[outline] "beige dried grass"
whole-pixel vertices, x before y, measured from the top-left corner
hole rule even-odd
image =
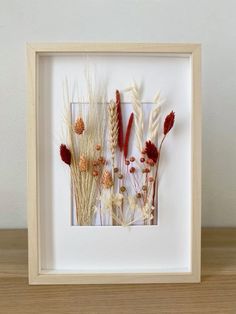
[[[69,96],[69,85],[66,80],[64,88],[65,116],[65,121],[67,128],[67,142],[71,152],[71,167],[70,165],[74,200],[76,209],[76,219],[78,225],[92,225],[93,223],[97,198],[97,183],[96,179],[92,174],[92,170],[87,161],[94,159],[95,149],[96,145],[98,144],[104,147],[104,135],[106,111],[105,109],[106,105],[105,94],[102,89],[96,92],[93,88],[89,77],[87,77],[88,97],[88,101],[84,103],[83,99],[79,98],[76,101],[85,104],[79,106],[79,117],[83,118],[84,126],[84,130],[82,134],[76,134],[74,130],[74,122],[71,118],[71,107],[72,97]],[[84,161],[86,161],[86,169],[83,166],[83,171],[81,171],[80,166],[85,165]]]

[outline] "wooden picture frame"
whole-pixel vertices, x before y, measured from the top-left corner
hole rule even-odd
[[[201,47],[197,44],[168,44],[146,43],[51,43],[47,44],[35,43],[31,43],[27,45],[28,60],[28,201],[28,245],[29,253],[28,257],[29,267],[29,284],[113,284],[136,283],[163,283],[196,282],[200,282],[201,222],[201,104],[201,97],[200,93],[201,85],[200,73],[201,53]],[[179,56],[188,55],[191,61],[192,106],[191,137],[192,141],[191,154],[192,201],[191,212],[191,236],[190,241],[191,267],[190,271],[184,272],[99,272],[65,272],[57,270],[42,270],[41,263],[39,216],[40,209],[38,195],[39,170],[38,159],[38,144],[37,124],[39,100],[38,61],[41,56],[48,55],[70,54],[72,55],[77,53],[112,53],[160,54],[174,56]]]

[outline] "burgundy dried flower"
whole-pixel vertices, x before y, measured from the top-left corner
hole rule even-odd
[[[62,161],[69,165],[70,167],[71,161],[71,153],[69,149],[67,148],[65,144],[61,144],[60,147],[60,154]]]
[[[125,159],[127,158],[128,154],[128,150],[130,135],[133,122],[134,116],[134,115],[132,112],[129,118],[128,124],[125,136],[124,151],[124,155]]]
[[[148,165],[153,166],[154,166],[155,163],[154,162],[151,158],[148,158],[147,161],[146,161]]]
[[[120,93],[117,89],[116,92],[116,104],[117,108],[118,122],[118,145],[120,149],[121,152],[123,148],[123,133],[122,116],[122,111],[121,106]]]
[[[155,163],[157,162],[159,154],[158,151],[157,147],[150,141],[147,141],[146,144],[146,153],[149,159],[150,159]]]
[[[174,124],[175,118],[175,114],[173,111],[168,115],[167,115],[165,119],[163,131],[164,135],[166,135],[172,128]]]

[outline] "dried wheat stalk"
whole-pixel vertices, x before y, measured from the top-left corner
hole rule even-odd
[[[133,108],[134,118],[135,131],[135,135],[137,147],[140,152],[142,152],[143,148],[143,132],[144,128],[143,113],[142,109],[140,92],[136,84],[133,84],[135,85],[131,87],[126,90],[131,92],[131,100]]]
[[[115,151],[117,146],[118,140],[118,116],[116,103],[114,101],[110,101],[109,105],[108,106],[109,127],[109,138],[110,148],[112,159],[113,161],[115,157]]]
[[[156,96],[155,96],[153,101],[154,103],[153,107],[150,113],[149,119],[148,130],[148,139],[152,141],[150,142],[156,143],[157,140],[158,126],[159,128],[160,118],[161,107],[165,101],[164,99],[161,99],[160,94],[160,92],[157,92]]]

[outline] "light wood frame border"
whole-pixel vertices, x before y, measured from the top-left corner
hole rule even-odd
[[[201,98],[200,94],[201,86],[200,72],[201,62],[201,46],[198,44],[168,44],[146,43],[42,43],[31,43],[27,45],[28,65],[28,150],[28,192],[28,242],[29,284],[113,284],[136,283],[161,283],[196,282],[200,282],[200,276],[201,228]],[[192,214],[191,220],[192,224],[191,244],[192,268],[190,273],[137,273],[87,274],[73,273],[45,272],[40,269],[40,262],[39,239],[37,186],[38,184],[37,167],[37,108],[38,102],[37,73],[38,69],[37,62],[39,55],[53,53],[79,53],[84,52],[94,53],[98,52],[113,53],[161,53],[174,55],[189,54],[191,57],[192,63]]]

